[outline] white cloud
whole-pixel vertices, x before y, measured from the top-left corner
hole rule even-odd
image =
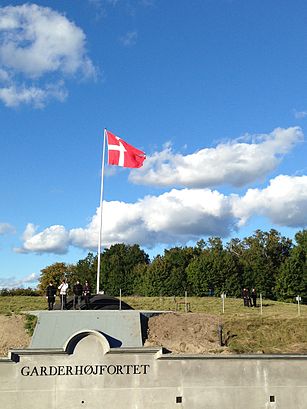
[[[23,234],[23,240],[27,241],[27,240],[31,239],[32,236],[34,236],[38,228],[38,227],[31,223],[28,223],[25,230]]]
[[[67,252],[69,244],[69,233],[65,230],[64,226],[56,225],[47,228],[40,233],[36,233],[37,227],[30,223],[27,226],[23,235],[24,245],[20,248],[14,248],[15,252],[20,253],[27,253],[31,252],[38,253],[48,253],[63,254]]]
[[[307,111],[298,111],[294,110],[294,115],[296,119],[302,119],[306,117],[307,115]]]
[[[175,154],[169,146],[162,151],[147,157],[143,167],[130,173],[130,180],[135,183],[148,185],[163,186],[206,187],[227,184],[239,187],[263,178],[270,172],[274,170],[280,162],[283,155],[290,151],[297,143],[303,139],[302,129],[298,127],[291,127],[287,129],[277,128],[269,134],[249,136],[250,143],[237,140],[219,144],[214,148],[204,148],[190,155]]]
[[[120,42],[126,47],[134,46],[135,45],[137,41],[138,35],[137,31],[130,31],[126,33],[126,34],[121,37],[120,38]]]
[[[267,217],[272,222],[277,225],[283,226],[303,228],[307,225],[307,176],[293,176],[281,175],[271,180],[269,186],[263,190],[257,189],[249,189],[243,198],[236,197],[234,201],[234,215],[240,219],[240,225],[245,224],[249,218],[256,214]]]
[[[95,77],[96,73],[95,67],[87,55],[85,46],[86,38],[83,31],[63,15],[49,8],[31,4],[26,4],[19,6],[9,6],[0,8],[0,99],[9,107],[25,103],[31,103],[36,107],[43,107],[47,99],[54,98],[62,101],[67,94],[63,80],[68,76],[89,77]]]
[[[148,247],[152,247],[159,243],[186,242],[191,239],[195,239],[201,235],[219,234],[226,237],[233,228],[233,218],[231,212],[231,208],[228,198],[217,192],[206,189],[202,190],[174,190],[159,196],[148,196],[134,204],[122,202],[105,202],[103,209],[103,243],[108,246],[117,242],[138,243]],[[99,213],[98,209],[91,222],[85,229],[71,229],[70,234],[71,244],[83,248],[97,248],[99,225]]]
[[[207,189],[201,190],[183,190],[173,190],[160,196],[148,196],[136,203],[114,202],[104,202],[103,213],[103,246],[109,246],[117,242],[137,243],[148,247],[152,247],[159,243],[184,243],[192,239],[196,239],[200,236],[217,234],[226,237],[234,227],[234,220],[231,208],[231,200],[218,192]],[[23,237],[24,241],[23,246],[15,251],[20,252],[32,252],[39,253],[48,252],[60,254],[68,251],[69,245],[81,248],[94,250],[97,248],[99,229],[99,208],[86,228],[76,228],[69,231],[62,226],[51,226],[39,233],[35,233],[37,229],[33,224],[28,224]]]
[[[103,215],[103,232],[102,236],[103,246],[109,246],[117,242],[136,243],[149,248],[161,244],[184,244],[191,240],[196,240],[201,237],[217,235],[223,237],[227,237],[247,222],[252,216],[257,215],[267,217],[272,223],[282,226],[304,228],[307,224],[307,176],[279,176],[270,181],[269,187],[262,189],[249,189],[245,195],[225,195],[209,189],[192,189],[172,190],[159,196],[148,196],[134,203],[128,203],[115,201],[109,202],[104,202]],[[52,226],[36,234],[37,228],[31,224],[27,226],[24,236],[24,243],[20,251],[40,253],[49,252],[60,254],[67,252],[70,246],[93,250],[97,248],[99,225],[99,209],[96,213],[89,224],[84,228],[78,228],[67,230],[62,226]]]
[[[89,5],[92,6],[95,10],[95,18],[98,22],[101,18],[106,18],[108,13],[108,9],[109,7],[113,7],[114,8],[119,2],[119,0],[88,0]]]
[[[31,284],[36,284],[40,276],[40,275],[35,273],[31,273],[31,274],[25,277],[21,278],[12,277],[4,278],[0,278],[0,289],[3,288],[11,289],[12,288],[17,288],[28,287],[28,286],[32,287]]]
[[[4,83],[9,81],[11,77],[9,73],[3,69],[0,68],[0,82],[4,82]]]
[[[11,234],[11,233],[15,233],[15,229],[11,224],[7,223],[0,223],[0,235]]]
[[[89,5],[94,7],[93,8],[95,9],[95,17],[96,21],[100,20],[102,18],[106,17],[107,13],[105,5],[103,2],[103,0],[88,0]]]
[[[51,84],[47,85],[44,89],[33,86],[25,87],[27,86],[16,87],[14,84],[8,87],[0,88],[0,100],[2,100],[7,107],[15,107],[23,103],[32,105],[36,108],[43,108],[49,99],[54,99],[58,100],[62,102],[66,99],[67,95],[67,91],[62,87],[62,83],[57,84]]]

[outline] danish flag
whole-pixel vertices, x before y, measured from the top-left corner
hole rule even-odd
[[[146,156],[144,152],[130,145],[122,139],[116,136],[110,132],[106,130],[107,139],[108,147],[108,165],[115,165],[130,168],[138,168],[142,166]]]

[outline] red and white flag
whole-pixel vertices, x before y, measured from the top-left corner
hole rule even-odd
[[[120,138],[116,136],[110,132],[106,130],[107,139],[108,147],[108,165],[115,165],[130,168],[138,168],[142,166],[146,156],[144,152],[130,145]]]

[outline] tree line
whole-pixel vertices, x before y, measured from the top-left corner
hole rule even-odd
[[[33,297],[39,296],[41,295],[38,290],[37,290],[30,287],[26,288],[9,288],[11,289],[6,288],[2,288],[0,291],[0,296],[35,296]]]
[[[151,262],[147,253],[136,244],[128,245],[121,243],[113,245],[101,253],[101,282],[100,287],[108,295],[118,296],[121,288],[122,295],[159,296],[183,296],[186,290],[189,296],[203,296],[212,295],[219,296],[223,292],[232,297],[241,297],[243,287],[254,288],[266,298],[288,301],[293,301],[297,295],[301,295],[303,303],[307,301],[307,230],[303,230],[296,233],[294,242],[290,239],[283,236],[275,229],[271,229],[268,233],[257,229],[253,235],[242,239],[234,238],[224,245],[221,238],[215,237],[198,241],[194,247],[175,247],[164,250],[164,255],[157,255]],[[39,282],[39,290],[43,292],[51,280],[57,286],[64,276],[72,286],[78,278],[82,283],[88,280],[94,293],[96,288],[97,256],[91,252],[83,259],[79,260],[76,264],[56,263],[42,269]]]

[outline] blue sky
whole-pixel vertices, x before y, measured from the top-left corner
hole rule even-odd
[[[148,155],[142,169],[105,168],[103,243],[106,247],[116,242],[137,243],[152,255],[170,246],[191,243],[215,234],[225,239],[250,235],[258,228],[265,230],[275,228],[290,238],[307,224],[307,178],[305,130],[307,118],[307,6],[304,0],[255,1],[247,0],[47,0],[28,3],[0,0],[0,119],[1,125],[0,156],[0,287],[35,285],[41,269],[57,261],[74,263],[96,249],[98,238],[98,216],[102,144],[104,126]]]

